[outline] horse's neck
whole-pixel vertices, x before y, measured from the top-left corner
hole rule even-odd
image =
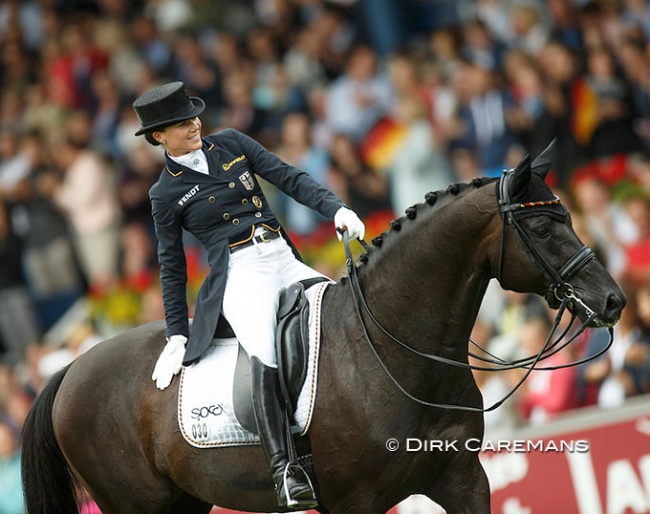
[[[387,234],[381,249],[373,252],[363,273],[364,292],[373,314],[386,325],[390,326],[394,335],[409,341],[423,351],[432,351],[431,344],[437,344],[436,353],[459,357],[465,354],[467,340],[491,275],[486,254],[487,241],[492,235],[496,213],[495,195],[489,195],[484,188],[466,192],[461,198],[445,198],[443,205],[432,207],[422,206],[415,220],[404,220],[400,232]]]

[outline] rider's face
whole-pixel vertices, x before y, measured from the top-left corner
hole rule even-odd
[[[153,137],[165,146],[166,149],[171,156],[180,156],[201,148],[202,146],[201,134],[202,124],[199,118],[195,117],[167,127],[164,130],[153,133]]]

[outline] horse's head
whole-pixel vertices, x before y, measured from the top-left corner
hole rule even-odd
[[[585,247],[573,230],[570,215],[544,181],[555,151],[555,141],[531,163],[528,157],[524,158],[515,169],[505,172],[497,183],[497,192],[502,224],[502,230],[496,265],[496,275],[503,288],[519,291],[532,291],[544,296],[551,307],[556,308],[564,301],[572,312],[592,326],[610,326],[616,323],[626,302],[624,293],[589,248]]]

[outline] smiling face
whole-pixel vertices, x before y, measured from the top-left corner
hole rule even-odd
[[[176,157],[186,154],[199,149],[202,147],[201,133],[202,123],[198,117],[196,117],[175,124],[167,127],[160,131],[156,131],[152,133],[153,138],[164,146],[170,155]]]

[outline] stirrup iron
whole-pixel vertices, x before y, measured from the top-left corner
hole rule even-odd
[[[286,500],[286,506],[289,508],[299,507],[302,509],[309,509],[318,506],[318,502],[315,495],[314,487],[308,474],[301,465],[297,464],[298,463],[287,462],[284,469],[282,477],[283,482],[281,486],[284,492]],[[290,496],[287,479],[291,471],[302,474],[306,480],[306,482],[311,490],[312,496],[311,500],[305,500],[295,499]]]

